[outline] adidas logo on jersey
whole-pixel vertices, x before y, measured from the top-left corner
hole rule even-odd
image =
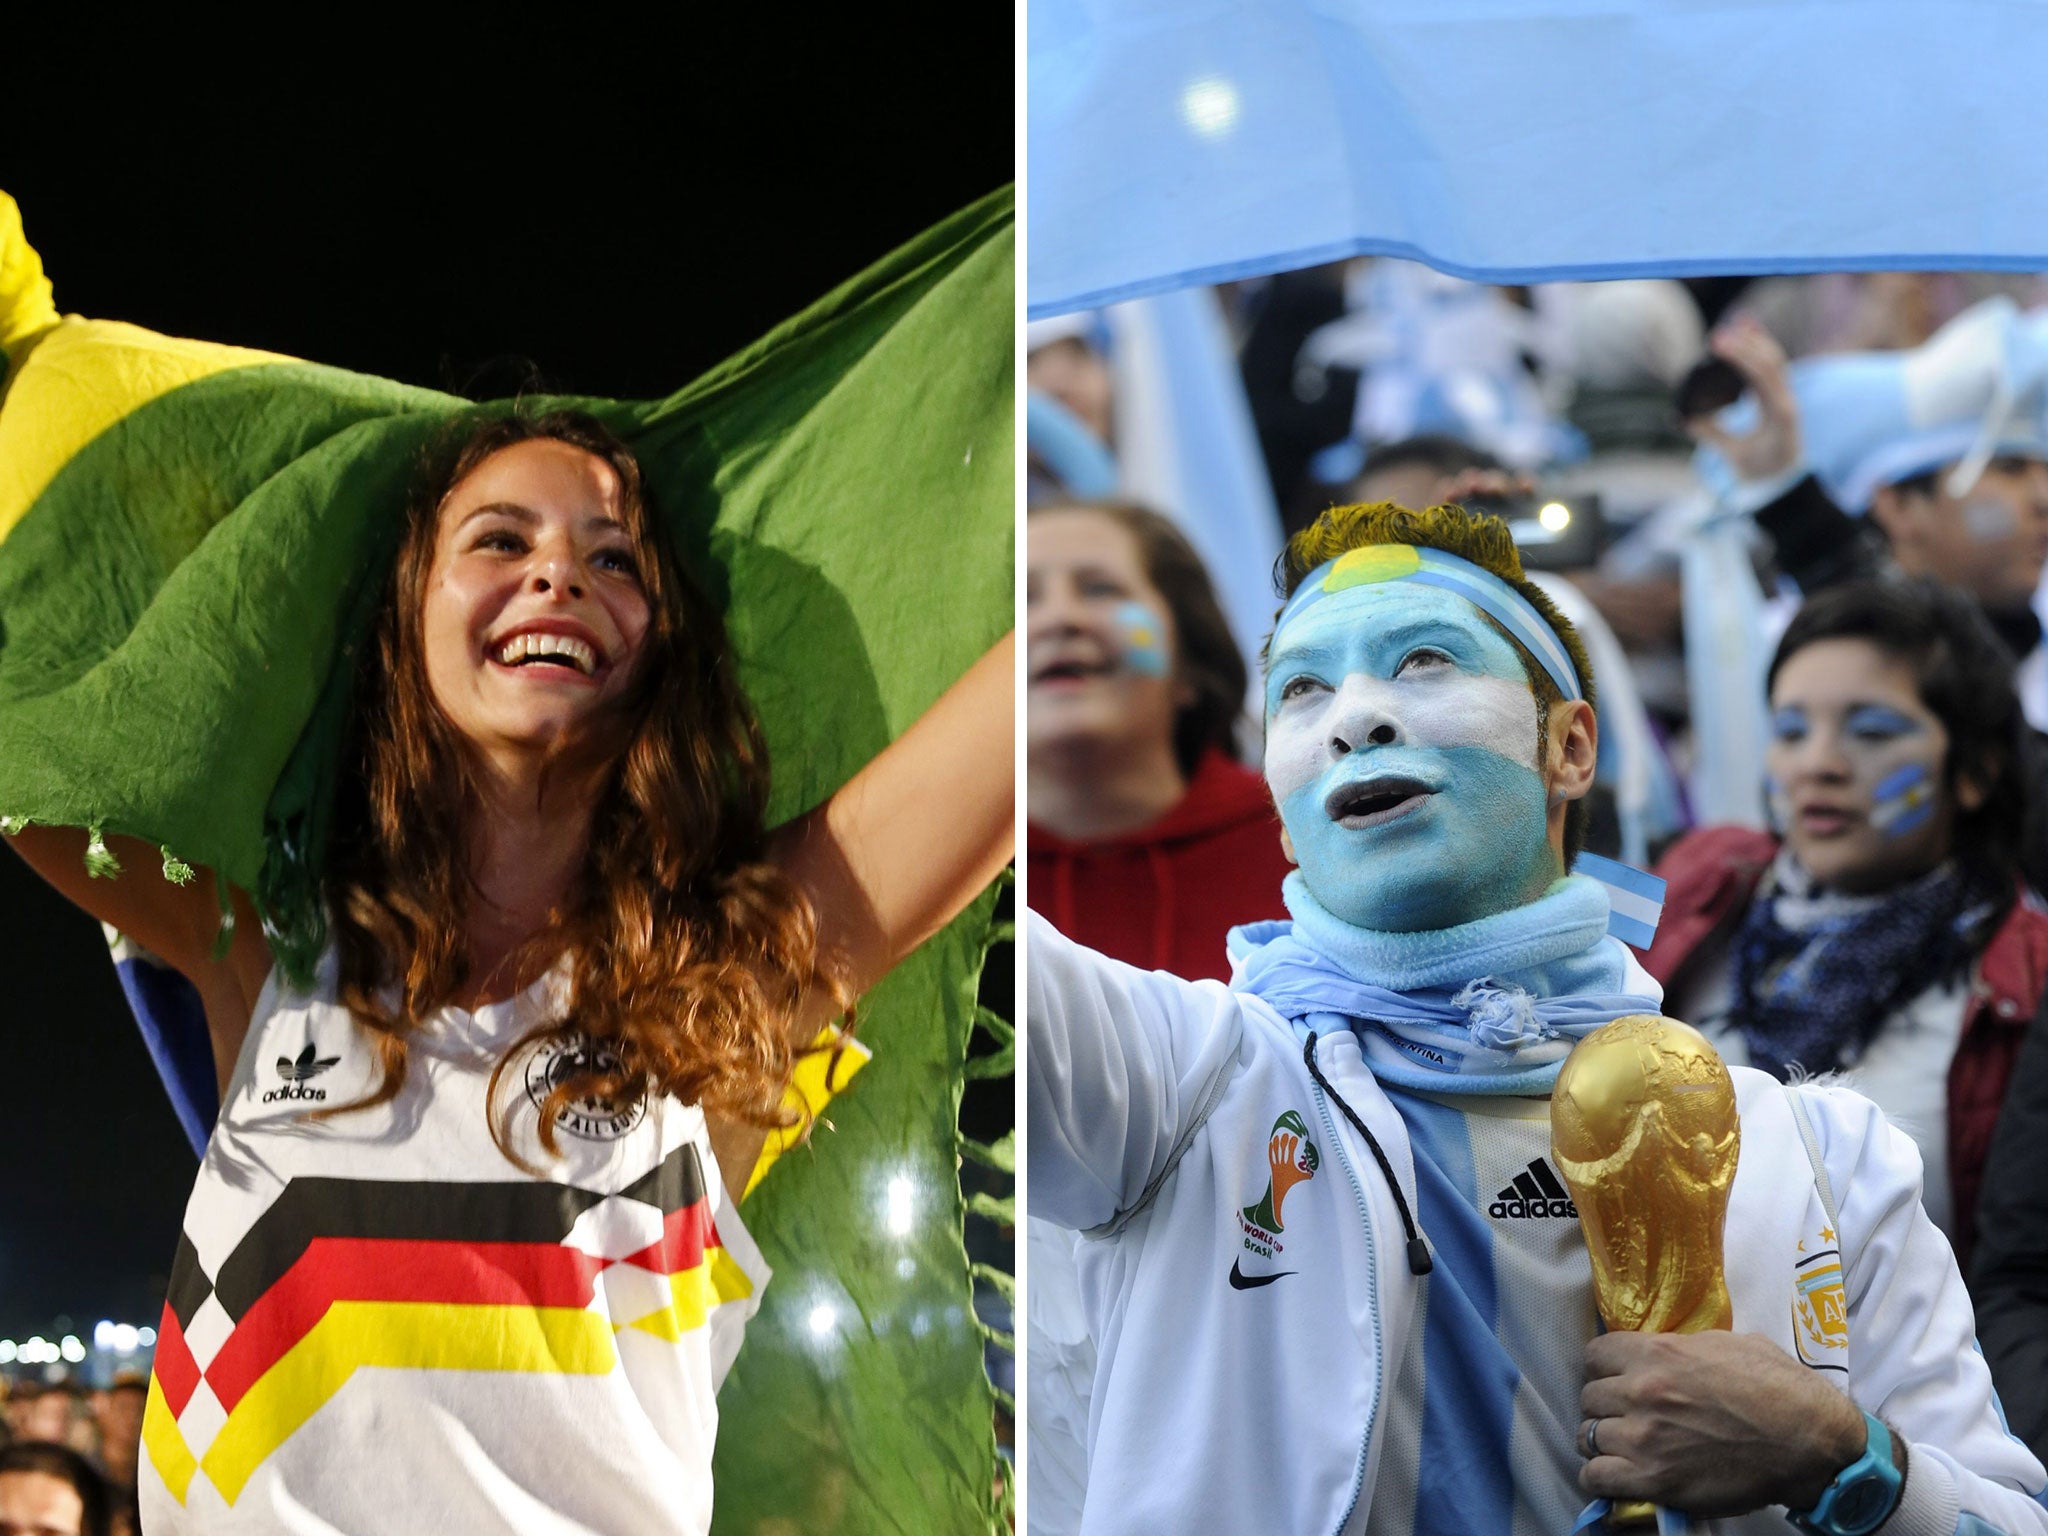
[[[332,1068],[339,1060],[338,1056],[318,1057],[314,1044],[309,1041],[297,1058],[281,1056],[276,1059],[276,1069],[283,1085],[265,1092],[260,1101],[264,1103],[298,1100],[323,1101],[327,1098],[325,1089],[308,1086],[307,1080]]]
[[[1496,1219],[1578,1218],[1579,1213],[1568,1192],[1541,1157],[1531,1161],[1526,1170],[1516,1175],[1511,1185],[1502,1189],[1488,1209],[1489,1216]]]

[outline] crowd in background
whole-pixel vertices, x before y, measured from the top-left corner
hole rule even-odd
[[[2048,946],[2041,825],[2048,676],[2039,611],[2048,526],[2048,293],[2040,278],[1894,273],[1489,288],[1392,260],[1364,260],[1038,323],[1031,332],[1027,554],[1029,900],[1065,932],[1116,958],[1189,977],[1228,975],[1222,937],[1232,924],[1279,916],[1287,854],[1259,773],[1258,650],[1277,605],[1269,575],[1282,538],[1334,503],[1455,503],[1497,511],[1593,655],[1602,742],[1589,848],[1657,871],[1668,882],[1660,929],[1643,962],[1666,988],[1666,1010],[1704,1030],[1726,1056],[1787,1078],[1842,1071],[1917,1142],[1926,1170],[1924,1204],[1970,1279],[1982,1340],[2014,1431],[2048,1456]],[[1092,1354],[1076,1300],[1060,1287],[1062,1235],[1034,1228],[1032,1372],[1050,1412],[1082,1413]],[[1086,1426],[1040,1424],[1034,1407],[1033,1528],[1056,1531],[1085,1468],[1059,1464]]]
[[[4,1403],[4,1432],[0,1432],[0,1531],[34,1532],[38,1536],[133,1536],[138,1528],[135,1486],[147,1384],[140,1372],[121,1371],[104,1388],[82,1389],[72,1383],[0,1378],[0,1403]]]

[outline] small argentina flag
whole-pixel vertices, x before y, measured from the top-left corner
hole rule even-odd
[[[1651,945],[1662,910],[1666,881],[1628,865],[1583,851],[1573,864],[1573,872],[1591,877],[1607,888],[1610,900],[1608,933],[1634,948],[1647,949]]]
[[[1143,603],[1131,601],[1119,605],[1115,616],[1123,649],[1122,660],[1131,671],[1148,676],[1165,676],[1169,669],[1163,642],[1163,630],[1159,617]]]
[[[1932,818],[1936,810],[1934,781],[1922,764],[1907,764],[1888,775],[1874,787],[1869,822],[1880,831],[1891,836],[1899,836],[1916,829]]]

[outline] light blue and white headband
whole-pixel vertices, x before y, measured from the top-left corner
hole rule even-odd
[[[1503,627],[1542,666],[1565,700],[1582,700],[1584,693],[1569,654],[1556,632],[1527,598],[1500,577],[1463,558],[1438,549],[1401,544],[1377,544],[1353,548],[1318,567],[1304,579],[1279,616],[1273,631],[1275,643],[1290,621],[1322,598],[1355,588],[1402,580],[1448,591],[1468,600]]]

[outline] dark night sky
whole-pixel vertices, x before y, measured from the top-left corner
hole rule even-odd
[[[319,78],[225,60],[208,40],[161,22],[125,23],[95,6],[75,26],[11,23],[0,185],[17,198],[64,310],[291,354],[434,387],[490,396],[524,384],[529,364],[551,388],[626,398],[668,393],[928,224],[1013,177],[1013,20],[1010,7],[761,7],[760,19],[647,31],[634,20],[526,23],[494,11],[490,34],[447,39],[347,11],[324,11]],[[60,1312],[86,1333],[98,1317],[153,1321],[194,1167],[123,1004],[95,924],[48,895],[16,859],[0,856],[0,1028],[10,1088],[0,1143],[0,1338],[49,1331]]]

